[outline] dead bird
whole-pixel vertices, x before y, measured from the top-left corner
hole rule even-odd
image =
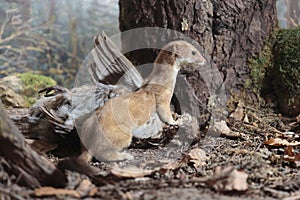
[[[179,70],[191,65],[200,67],[207,61],[194,46],[185,41],[173,41],[164,46],[158,55],[154,63],[154,67],[152,73],[148,76],[140,87],[135,91],[126,93],[110,99],[84,122],[81,128],[80,133],[81,140],[85,147],[83,152],[79,158],[88,161],[94,156],[99,160],[112,161],[116,161],[128,159],[132,159],[134,157],[128,153],[121,151],[130,145],[133,134],[138,134],[138,131],[145,130],[145,126],[152,131],[151,126],[147,126],[151,120],[158,121],[171,125],[177,125],[179,122],[174,120],[171,113],[170,104]]]
[[[48,87],[39,91],[39,93],[45,93],[30,109],[30,114],[27,121],[30,123],[30,133],[29,137],[41,139],[49,139],[53,140],[53,134],[64,136],[77,131],[75,129],[76,121],[87,114],[104,105],[107,100],[114,97],[127,92],[131,92],[142,85],[143,79],[139,73],[129,60],[124,56],[107,36],[104,34],[94,38],[94,48],[88,58],[89,64],[88,62],[83,70],[88,71],[91,81],[87,84],[69,89],[59,86]],[[123,80],[119,80],[121,75]]]

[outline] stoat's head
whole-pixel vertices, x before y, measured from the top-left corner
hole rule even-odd
[[[155,62],[161,64],[169,64],[173,66],[175,70],[178,70],[193,67],[196,69],[201,65],[205,64],[206,60],[198,50],[191,44],[185,41],[173,41],[164,46],[160,52]]]

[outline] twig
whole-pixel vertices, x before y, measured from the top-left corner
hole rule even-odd
[[[1,25],[0,34],[0,39],[4,38],[3,37],[3,35],[7,22],[5,22]]]
[[[14,193],[10,190],[6,189],[0,187],[0,192],[9,196],[13,198],[13,199],[22,200],[26,200],[24,198]]]
[[[275,132],[278,133],[282,135],[284,133],[280,131],[274,127],[273,127],[270,125],[264,122],[263,121],[263,120],[258,117],[254,115],[251,115],[251,116],[266,126],[271,129]]]

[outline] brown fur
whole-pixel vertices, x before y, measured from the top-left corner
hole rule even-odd
[[[90,154],[101,160],[111,161],[129,159],[134,158],[129,154],[121,151],[130,145],[132,137],[133,130],[149,121],[151,115],[155,112],[159,115],[160,120],[168,124],[176,124],[172,116],[170,108],[170,103],[174,88],[178,71],[182,67],[187,64],[192,64],[196,65],[205,62],[205,60],[197,49],[190,44],[184,41],[176,41],[170,43],[163,48],[155,61],[153,72],[148,76],[143,85],[139,90],[119,96],[109,100],[104,106],[100,108],[90,117],[84,123],[81,132],[81,138],[85,146],[85,150],[81,156],[82,159],[87,160],[91,158]],[[86,149],[90,150],[89,154]]]

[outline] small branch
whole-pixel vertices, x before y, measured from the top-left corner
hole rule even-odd
[[[3,37],[3,35],[7,22],[5,22],[1,25],[0,34],[0,41]]]
[[[18,195],[14,193],[9,189],[5,189],[0,187],[0,193],[4,194],[13,198],[14,199],[21,200],[25,200],[25,199]]]

